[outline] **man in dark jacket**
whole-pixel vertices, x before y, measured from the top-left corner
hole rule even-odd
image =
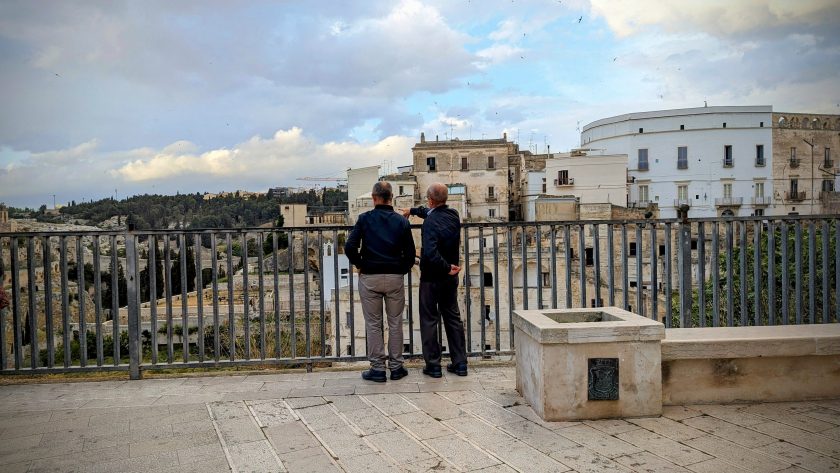
[[[414,264],[416,252],[409,221],[394,211],[391,202],[393,194],[390,183],[380,181],[373,186],[372,195],[375,208],[360,215],[345,245],[345,252],[351,263],[359,269],[359,294],[365,319],[368,354],[372,369],[362,372],[362,379],[379,382],[386,382],[386,358],[391,371],[391,380],[399,380],[409,373],[404,369],[402,315],[405,304],[404,276]],[[383,301],[388,320],[388,357],[386,357],[383,336]]]
[[[460,376],[467,376],[467,367],[465,333],[458,306],[457,297],[460,245],[460,219],[457,211],[447,206],[448,190],[444,184],[435,183],[430,185],[426,193],[428,208],[420,207],[402,211],[404,215],[415,215],[424,219],[422,230],[422,246],[420,262],[421,276],[419,298],[420,325],[424,359],[426,363],[423,373],[435,378],[441,377],[441,348],[438,338],[438,327],[442,318],[450,351],[451,363],[447,366],[447,370]]]

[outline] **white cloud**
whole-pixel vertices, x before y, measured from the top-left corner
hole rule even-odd
[[[495,44],[479,51],[475,54],[483,60],[478,62],[479,67],[484,68],[501,63],[512,58],[514,59],[519,57],[526,51],[522,48],[513,46],[506,44]]]

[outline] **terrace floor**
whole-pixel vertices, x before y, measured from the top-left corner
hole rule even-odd
[[[50,471],[63,472],[152,471],[156,472],[277,471],[306,472],[452,472],[456,471],[515,472],[691,471],[696,472],[840,471],[840,400],[787,403],[666,407],[662,417],[635,419],[556,423],[542,423],[514,390],[514,367],[477,365],[465,379],[450,375],[435,381],[412,369],[409,377],[382,385],[361,381],[358,371],[323,371],[311,373],[267,374],[0,386],[0,472]]]

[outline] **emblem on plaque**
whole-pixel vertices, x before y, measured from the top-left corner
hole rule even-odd
[[[590,358],[588,361],[588,400],[619,400],[619,362],[618,358]]]

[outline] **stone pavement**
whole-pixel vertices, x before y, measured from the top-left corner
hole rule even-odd
[[[514,390],[514,368],[477,366],[464,378],[448,376],[436,381],[412,369],[409,377],[380,385],[361,381],[358,371],[327,371],[311,373],[269,374],[0,386],[0,472],[107,472],[152,471],[156,472],[277,471],[306,472],[565,472],[767,472],[840,471],[840,400],[788,403],[667,407],[661,418],[552,423],[541,422]]]

